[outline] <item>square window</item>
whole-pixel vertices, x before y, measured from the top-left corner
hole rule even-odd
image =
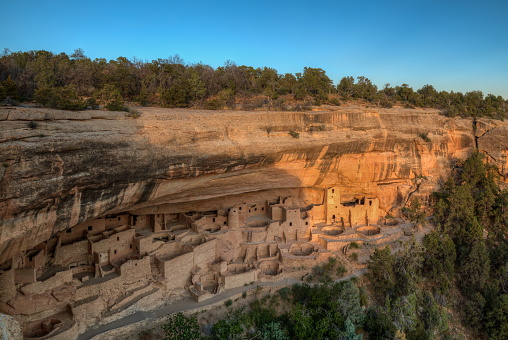
[[[93,226],[88,226],[88,228],[86,228],[90,231],[93,230]]]

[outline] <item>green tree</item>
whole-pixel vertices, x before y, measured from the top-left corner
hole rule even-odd
[[[19,101],[20,99],[19,90],[17,85],[12,79],[10,75],[9,75],[5,81],[1,82],[0,83],[0,102],[3,101],[8,98],[15,101]]]
[[[167,323],[162,326],[165,334],[164,340],[193,340],[202,339],[201,334],[198,322],[195,316],[188,317],[181,313],[171,315],[167,317]]]
[[[299,82],[307,94],[312,95],[318,98],[323,99],[327,99],[329,93],[331,89],[332,82],[327,76],[325,71],[319,68],[315,68],[305,67],[304,70],[303,75],[299,81]]]
[[[49,88],[43,87],[38,89],[35,94],[35,100],[45,106],[58,109],[69,110],[84,110],[87,106],[86,102],[77,95],[77,91],[75,86],[71,85],[68,85],[63,87]]]
[[[255,339],[266,340],[289,340],[289,338],[279,322],[269,322],[271,323],[264,324],[256,333]]]

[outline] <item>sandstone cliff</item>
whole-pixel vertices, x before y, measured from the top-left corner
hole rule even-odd
[[[257,112],[142,109],[143,115],[138,119],[125,118],[122,114],[96,111],[78,112],[63,112],[29,108],[0,109],[0,226],[0,263],[22,250],[31,248],[58,232],[82,222],[105,214],[137,209],[157,209],[158,205],[174,206],[176,211],[220,208],[246,195],[264,197],[290,194],[299,199],[302,207],[322,201],[322,188],[335,185],[351,195],[361,193],[378,197],[382,211],[388,212],[404,203],[413,192],[424,199],[447,174],[450,164],[478,147],[501,165],[505,166],[508,143],[505,123],[488,121],[474,122],[470,119],[446,118],[431,110],[385,109],[369,109],[346,107],[338,111],[324,112]],[[35,130],[27,127],[28,121],[37,121],[38,126]],[[298,139],[289,135],[290,130],[301,133]]]

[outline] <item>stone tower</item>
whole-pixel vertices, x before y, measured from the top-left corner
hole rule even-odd
[[[228,224],[229,228],[231,228],[235,229],[239,228],[239,215],[238,208],[234,207],[230,209],[228,213]]]

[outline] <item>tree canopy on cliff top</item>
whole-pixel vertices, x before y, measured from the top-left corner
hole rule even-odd
[[[149,62],[121,57],[108,61],[102,58],[92,60],[86,56],[83,50],[79,49],[69,56],[65,53],[56,54],[42,50],[23,52],[4,51],[0,58],[0,102],[7,100],[36,100],[49,107],[76,109],[95,106],[96,102],[116,108],[125,100],[143,105],[156,105],[164,107],[192,107],[212,109],[231,108],[254,109],[258,108],[282,110],[289,109],[300,109],[305,106],[327,104],[340,105],[340,100],[366,100],[370,105],[389,108],[397,103],[410,108],[417,107],[438,108],[448,116],[460,116],[504,118],[508,110],[508,102],[500,96],[485,95],[480,91],[472,91],[467,93],[438,91],[431,85],[426,85],[416,91],[407,84],[394,87],[387,83],[381,90],[366,77],[345,77],[335,86],[322,68],[305,67],[302,73],[279,74],[275,69],[269,67],[255,68],[228,61],[221,67],[213,68],[205,64],[186,64],[178,55]],[[84,97],[90,101],[84,102]]]

